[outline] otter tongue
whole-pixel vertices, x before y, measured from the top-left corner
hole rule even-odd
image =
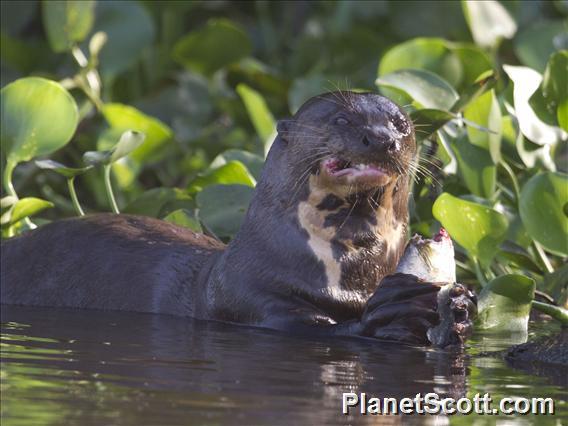
[[[380,168],[376,166],[367,164],[358,164],[351,167],[344,168],[338,171],[332,172],[333,176],[339,177],[347,175],[355,177],[368,176],[382,176],[386,173]]]

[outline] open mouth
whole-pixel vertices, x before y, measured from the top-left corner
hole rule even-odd
[[[348,181],[375,181],[378,183],[389,180],[389,175],[385,169],[377,165],[358,163],[356,164],[349,161],[336,158],[330,158],[323,161],[322,166],[327,174],[335,178],[347,178]]]

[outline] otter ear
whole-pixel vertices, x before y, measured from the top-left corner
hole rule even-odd
[[[283,119],[278,121],[277,126],[277,132],[279,136],[284,142],[288,143],[289,140],[288,135],[292,126],[293,120],[293,119],[289,118],[291,119]]]
[[[291,127],[292,127],[292,123],[293,119],[289,118],[286,118],[282,120],[278,120],[278,124],[276,126],[276,130],[281,137],[283,136],[281,133],[285,134],[289,132]]]

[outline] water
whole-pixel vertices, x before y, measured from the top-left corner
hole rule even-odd
[[[495,424],[496,420],[518,424],[559,424],[568,420],[567,383],[563,380],[534,376],[510,368],[502,361],[483,352],[506,346],[503,340],[477,335],[465,351],[451,350],[427,350],[354,339],[312,339],[292,337],[275,332],[217,323],[154,315],[2,306],[2,365],[1,380],[2,402],[2,425],[203,425],[243,425],[437,424]],[[437,392],[443,396],[458,397],[488,392],[496,399],[506,396],[554,397],[557,415],[551,417],[439,416],[387,417],[365,416],[344,416],[341,412],[342,392],[365,392],[371,396],[412,397],[417,393]]]

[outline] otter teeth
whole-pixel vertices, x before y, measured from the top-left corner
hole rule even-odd
[[[364,170],[369,168],[369,165],[361,164],[357,164],[353,167],[358,170]]]

